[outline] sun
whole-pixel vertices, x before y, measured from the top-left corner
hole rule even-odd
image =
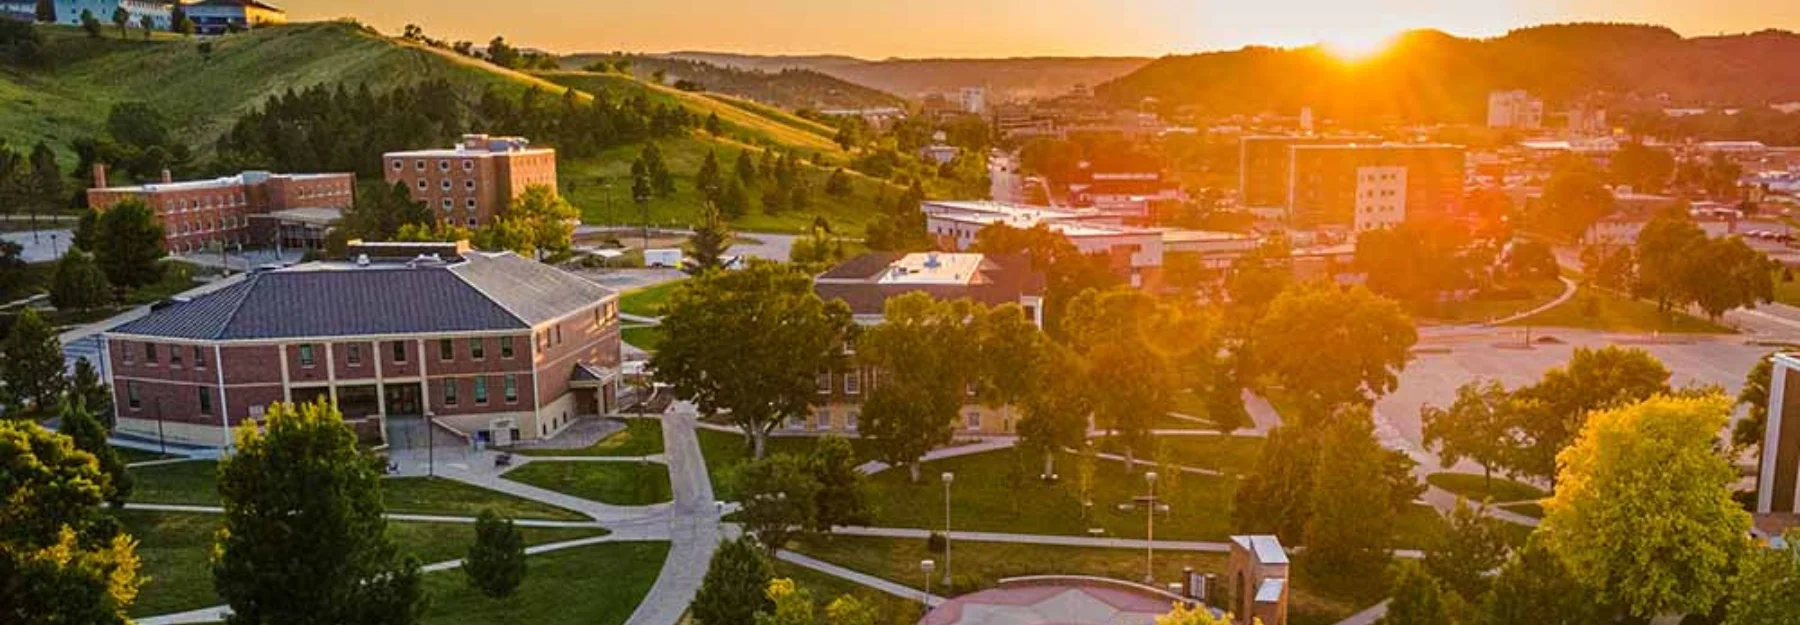
[[[1388,30],[1367,30],[1345,29],[1331,34],[1319,42],[1320,46],[1329,53],[1345,61],[1361,61],[1377,55],[1386,50],[1393,42],[1398,33]]]

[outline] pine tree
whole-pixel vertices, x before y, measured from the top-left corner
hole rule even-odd
[[[112,302],[112,288],[106,277],[90,254],[79,249],[72,249],[57,262],[53,275],[50,296],[50,303],[60,310],[86,310],[108,305]]]
[[[811,197],[808,185],[803,182],[792,186],[788,199],[788,205],[790,209],[796,212],[802,212],[808,209],[811,204]]]
[[[788,191],[779,185],[764,185],[761,196],[761,206],[764,214],[775,215],[780,214],[787,207],[790,200]]]
[[[63,203],[66,199],[62,173],[58,166],[54,151],[44,142],[40,141],[33,148],[30,155],[30,179],[31,193],[35,203],[46,210],[53,210]]]
[[[167,254],[163,247],[165,231],[150,207],[141,200],[132,199],[119,202],[102,212],[96,225],[95,248],[91,250],[110,283],[116,288],[131,289],[157,282],[162,276],[162,265],[158,262]]]
[[[756,166],[749,153],[748,149],[740,152],[734,164],[734,168],[733,172],[737,179],[746,185],[754,184],[759,177],[759,173]]]
[[[723,193],[722,175],[715,153],[709,151],[695,177],[696,188],[709,202],[717,202]]]
[[[99,376],[96,370],[87,358],[81,357],[76,360],[73,374],[70,378],[68,393],[73,398],[77,398],[84,402],[87,409],[110,431],[115,427],[116,419],[112,390]]]
[[[745,535],[737,539],[722,543],[714,553],[700,588],[690,608],[694,620],[700,625],[743,625],[754,622],[754,615],[773,607],[765,592],[768,583],[774,576],[773,569],[762,549],[751,536]]]
[[[55,404],[65,386],[63,350],[57,335],[52,327],[33,308],[26,308],[15,320],[10,332],[0,344],[0,380],[6,383],[6,392],[21,401],[29,401],[41,409]]]
[[[91,454],[97,459],[100,470],[108,479],[103,490],[105,500],[114,508],[120,508],[129,497],[133,488],[133,479],[116,450],[108,442],[108,431],[87,407],[85,397],[75,396],[61,402],[59,433],[69,437],[76,448]]]
[[[468,552],[463,567],[471,587],[491,598],[500,599],[512,595],[524,580],[527,570],[524,538],[511,518],[503,517],[491,508],[483,508],[475,524],[475,539]]]
[[[832,197],[849,197],[853,192],[853,188],[849,177],[843,168],[836,168],[828,178],[825,187],[825,194]]]
[[[732,235],[720,211],[710,202],[701,208],[700,221],[693,226],[693,234],[689,238],[686,251],[689,260],[684,262],[683,271],[692,276],[723,267],[725,256],[730,246]]]
[[[722,122],[716,113],[710,113],[705,122],[704,127],[707,132],[713,136],[717,137],[724,133],[724,128]]]
[[[740,218],[748,213],[751,200],[748,191],[741,179],[734,177],[727,182],[717,206],[722,214],[730,219]]]

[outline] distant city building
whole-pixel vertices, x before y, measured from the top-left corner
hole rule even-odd
[[[1359,168],[1356,173],[1357,181],[1353,230],[1360,233],[1368,231],[1395,227],[1404,222],[1407,199],[1407,168],[1395,166],[1373,166]]]
[[[927,233],[945,249],[967,250],[974,245],[978,232],[990,224],[1002,224],[1019,229],[1028,229],[1041,224],[1065,237],[1084,253],[1107,255],[1111,260],[1111,267],[1135,287],[1152,288],[1159,286],[1163,263],[1164,233],[1160,230],[1119,225],[1116,218],[1091,210],[1066,210],[984,201],[927,201],[920,206],[927,218]]]
[[[1292,169],[1294,146],[1364,143],[1379,143],[1383,138],[1376,136],[1302,136],[1280,135],[1250,135],[1240,138],[1240,201],[1246,207],[1263,213],[1284,215],[1290,203],[1289,186]]]
[[[1068,184],[1068,196],[1076,206],[1090,207],[1134,223],[1148,222],[1158,208],[1186,202],[1188,197],[1178,184],[1165,176],[1159,160],[1152,158],[1119,158],[1082,162],[1074,178]]]
[[[1606,109],[1597,106],[1583,103],[1571,108],[1566,114],[1567,122],[1567,132],[1572,137],[1589,137],[1606,136],[1612,134],[1611,128],[1608,124]]]
[[[123,8],[129,16],[128,25],[136,29],[144,17],[151,18],[154,28],[161,30],[169,30],[173,4],[165,1],[143,0],[54,0],[55,16],[55,23],[70,26],[80,26],[82,13],[87,12],[104,24],[111,24],[113,15],[117,9]]]
[[[274,244],[284,231],[294,238],[284,243],[299,246],[322,242],[325,228],[353,203],[355,180],[353,173],[275,174],[264,171],[248,171],[232,176],[197,181],[172,181],[166,169],[160,183],[113,187],[107,186],[106,166],[96,164],[94,186],[86,192],[89,206],[103,211],[124,200],[134,198],[144,201],[154,212],[165,228],[165,249],[171,252],[188,252],[204,249],[209,244]],[[315,227],[282,228],[284,223],[291,226],[302,222],[320,224]]]
[[[206,0],[183,6],[183,10],[194,23],[196,32],[202,34],[221,34],[235,30],[244,30],[287,23],[287,16],[284,10],[256,0]]]
[[[1303,229],[1326,228],[1354,228],[1359,191],[1363,183],[1359,175],[1366,168],[1379,168],[1385,171],[1404,170],[1400,214],[1406,219],[1456,218],[1460,216],[1464,197],[1465,151],[1461,146],[1442,144],[1381,144],[1314,145],[1292,145],[1292,167],[1289,178],[1287,217],[1292,225]]]
[[[942,143],[934,143],[923,147],[919,151],[920,158],[937,165],[941,165],[953,162],[962,151],[959,147]]]
[[[987,95],[986,89],[979,87],[962,87],[958,93],[958,105],[963,112],[978,115],[984,114],[987,109],[986,99]]]
[[[454,148],[391,152],[383,155],[385,178],[388,183],[403,183],[411,190],[413,199],[424,203],[445,223],[476,228],[487,224],[494,217],[504,212],[512,200],[534,184],[556,189],[556,154],[552,148],[533,148],[524,138],[468,134]]]
[[[1491,128],[1527,130],[1541,128],[1544,105],[1541,99],[1532,97],[1527,91],[1520,90],[1490,92],[1488,100],[1487,125]]]
[[[119,432],[142,438],[208,446],[229,445],[229,428],[261,418],[274,402],[333,401],[368,444],[395,443],[388,427],[396,421],[432,418],[436,424],[472,439],[496,444],[553,436],[579,416],[605,413],[613,406],[620,352],[616,293],[589,281],[510,253],[471,252],[465,243],[353,244],[355,260],[303,264],[289,269],[248,274],[211,293],[168,305],[105,333],[106,370],[116,396]]]

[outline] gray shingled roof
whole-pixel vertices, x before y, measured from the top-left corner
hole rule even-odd
[[[179,302],[113,329],[112,333],[203,340],[237,340],[461,332],[524,329],[593,304],[612,292],[591,282],[512,254],[472,256],[463,263],[414,267],[302,268],[253,274],[241,282],[187,302]]]

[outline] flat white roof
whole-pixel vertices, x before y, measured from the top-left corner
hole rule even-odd
[[[965,285],[970,283],[979,269],[984,258],[982,254],[925,252],[908,254],[890,264],[877,281],[882,284],[907,285]]]
[[[384,157],[425,157],[429,158],[446,157],[459,157],[480,158],[503,155],[518,154],[551,153],[555,151],[551,148],[540,148],[536,147],[528,148],[503,150],[467,149],[460,145],[453,148],[440,148],[390,152],[384,153]]]

